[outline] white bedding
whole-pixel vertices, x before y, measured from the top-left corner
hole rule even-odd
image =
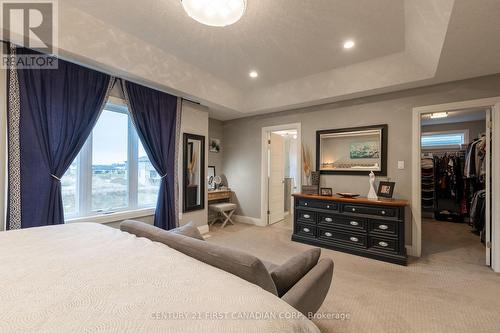
[[[286,319],[299,315],[292,307],[266,291],[235,276],[195,260],[164,245],[131,235],[109,227],[90,223],[78,223],[65,225],[0,232],[0,332],[218,332],[320,332],[315,325],[303,317],[299,319]]]

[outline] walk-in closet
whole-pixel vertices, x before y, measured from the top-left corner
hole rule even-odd
[[[490,163],[490,138],[488,124],[490,110],[467,110],[422,115],[421,140],[421,184],[422,230],[422,254],[430,257],[434,254],[449,251],[455,254],[460,253],[461,260],[473,264],[485,265],[485,227],[489,217],[486,191],[490,187],[486,184],[490,180],[488,163]]]

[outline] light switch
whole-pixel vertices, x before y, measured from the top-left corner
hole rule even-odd
[[[398,161],[398,169],[402,170],[405,169],[405,162],[404,160],[402,161]]]

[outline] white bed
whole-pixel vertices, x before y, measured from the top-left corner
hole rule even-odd
[[[320,332],[312,322],[302,317],[290,306],[275,296],[235,276],[195,260],[164,245],[131,235],[109,227],[90,223],[73,224],[0,232],[0,332],[202,332]]]

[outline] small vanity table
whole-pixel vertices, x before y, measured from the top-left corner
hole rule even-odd
[[[291,240],[304,243],[398,264],[407,265],[407,258],[405,246],[405,208],[408,204],[407,200],[384,199],[375,200],[364,198],[345,198],[337,196],[324,196],[300,194],[294,194],[294,230]]]
[[[208,200],[210,204],[210,202],[226,200],[229,201],[231,198],[232,192],[230,189],[227,189],[223,190],[209,190],[208,193]]]

